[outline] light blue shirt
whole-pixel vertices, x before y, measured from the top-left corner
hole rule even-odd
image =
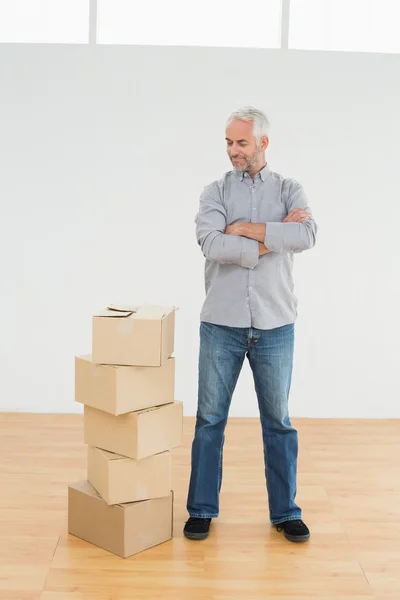
[[[296,208],[310,209],[303,187],[295,179],[285,178],[274,172],[266,165],[256,176],[254,182],[248,174],[233,170],[226,173],[221,179],[206,186],[201,194],[198,213],[195,219],[197,240],[205,257],[205,288],[206,296],[200,315],[202,321],[234,327],[253,327],[261,329],[270,329],[293,323],[297,316],[297,299],[295,295],[292,271],[294,254],[312,248],[316,241],[317,226],[312,216],[302,223],[281,223],[289,212]],[[265,245],[271,252],[260,256],[258,241],[247,238],[224,233],[226,226],[239,221],[251,223],[266,223]]]

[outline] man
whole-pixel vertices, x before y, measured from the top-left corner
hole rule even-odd
[[[294,325],[297,315],[297,300],[293,292],[292,266],[294,254],[314,247],[318,227],[312,217],[303,188],[296,180],[281,177],[266,165],[265,152],[269,143],[269,123],[265,114],[250,106],[234,113],[229,117],[226,128],[227,153],[234,167],[222,179],[206,186],[202,193],[196,221],[197,240],[205,257],[205,280],[206,296],[201,313],[197,420],[192,448],[192,467],[187,502],[189,518],[184,527],[185,537],[198,540],[208,537],[211,520],[219,515],[219,493],[221,488],[224,435],[231,400],[245,357],[249,360],[253,374],[261,421],[270,522],[291,541],[306,541],[311,535],[302,518],[301,508],[295,503],[297,483],[298,434],[289,421],[288,399],[291,382],[294,345]]]

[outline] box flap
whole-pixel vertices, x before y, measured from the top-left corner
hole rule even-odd
[[[91,354],[87,354],[83,355],[75,356],[75,359],[87,362],[92,362],[92,358]]]
[[[166,315],[168,310],[164,307],[157,305],[152,305],[149,304],[141,306],[135,315],[135,318],[142,319],[162,319]]]
[[[135,505],[140,503],[142,505],[146,503],[147,504],[151,503],[160,498],[148,498],[144,500],[137,500],[129,502],[119,503],[112,506],[120,507],[124,510],[125,510]]]
[[[101,496],[93,486],[88,480],[85,480],[74,483],[70,483],[68,487],[84,494],[91,497],[95,498],[99,500],[103,503],[104,501]],[[124,509],[134,504],[139,501],[134,502],[124,503],[119,503],[112,506],[116,508],[120,508]],[[147,500],[144,502],[148,502],[151,500]]]
[[[109,369],[123,369],[130,368],[129,366],[123,365],[122,365],[101,364],[93,362],[92,355],[93,354],[85,354],[87,355],[83,355],[75,356],[75,359],[78,360],[83,361],[92,365],[96,368]]]
[[[176,399],[172,402],[160,405],[156,405],[138,410],[139,411],[134,411],[134,414],[140,416],[138,415],[144,414],[149,412],[153,412],[158,410],[165,409],[173,407],[175,408],[178,404],[182,404],[182,401]]]
[[[127,317],[131,315],[135,312],[135,309],[119,308],[114,305],[110,305],[105,309],[95,314],[94,313],[94,317]]]
[[[125,460],[128,458],[127,457],[99,448],[95,448],[102,456],[108,460]]]
[[[101,499],[101,497],[95,489],[90,483],[89,481],[85,480],[74,483],[70,483],[68,487],[82,493],[95,498]]]
[[[136,312],[140,309],[140,305],[136,305],[128,304],[116,303],[118,304],[108,304],[106,308],[110,310],[116,311],[119,312],[128,312],[133,313],[131,312]]]
[[[153,406],[138,410],[139,411],[134,411],[136,415],[140,415],[146,413],[158,410],[163,407],[166,406],[168,406],[168,404],[164,405],[157,405]]]
[[[95,317],[119,317],[121,318],[133,316],[133,318],[142,319],[154,319],[158,320],[163,318],[176,309],[176,307],[166,307],[159,305],[147,303],[139,306],[128,305],[119,303],[117,304],[110,304],[103,310],[93,315]]]

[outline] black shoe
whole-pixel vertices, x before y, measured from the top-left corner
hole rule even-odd
[[[204,539],[208,536],[211,520],[211,518],[204,518],[190,517],[186,523],[184,529],[184,534],[186,538],[199,540]]]
[[[276,525],[278,532],[283,531],[285,536],[289,541],[298,542],[307,541],[310,537],[310,532],[308,528],[303,521],[299,519],[300,520],[291,520],[280,523]]]

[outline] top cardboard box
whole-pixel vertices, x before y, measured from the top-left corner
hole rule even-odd
[[[92,325],[92,362],[99,364],[138,366],[162,366],[172,354],[174,350],[175,316],[176,307],[165,307],[157,305],[146,304],[138,307],[118,305],[110,305],[103,311],[93,316]]]

